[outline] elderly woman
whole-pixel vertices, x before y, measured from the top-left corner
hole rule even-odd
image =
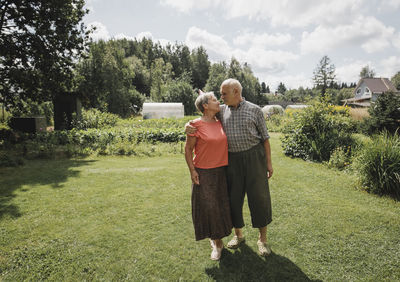
[[[219,102],[212,92],[205,93],[201,92],[195,102],[196,107],[203,115],[199,118],[194,120],[192,124],[197,130],[194,134],[188,134],[185,147],[185,158],[190,171],[192,182],[192,216],[196,240],[201,240],[205,238],[210,238],[211,248],[212,246],[211,260],[220,260],[223,245],[222,238],[231,234],[232,226],[225,170],[228,163],[228,149],[227,138],[220,123],[215,116],[220,110]]]

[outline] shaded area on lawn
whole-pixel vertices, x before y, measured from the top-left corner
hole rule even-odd
[[[217,281],[322,281],[320,280],[312,280],[295,264],[287,258],[273,252],[267,257],[261,257],[248,246],[246,244],[242,244],[239,248],[232,253],[224,248],[222,257],[219,263],[219,267],[206,268],[205,271],[209,277]]]
[[[63,187],[62,183],[67,181],[69,177],[79,177],[79,171],[73,170],[74,167],[82,166],[95,161],[93,160],[81,160],[77,159],[73,160],[69,159],[64,159],[60,160],[57,160],[58,164],[54,165],[54,161],[40,160],[28,162],[25,166],[14,168],[0,168],[0,220],[7,215],[15,218],[21,216],[18,206],[11,203],[13,198],[15,197],[15,191],[26,185],[28,186],[41,185],[51,185],[53,188],[58,189]],[[20,191],[27,191],[28,189],[24,188]]]

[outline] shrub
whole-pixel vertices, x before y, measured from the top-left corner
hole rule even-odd
[[[390,195],[400,200],[400,137],[383,132],[379,135],[373,136],[371,141],[366,144],[356,159],[354,163],[355,170],[358,171],[361,183],[365,186],[367,191],[380,195]]]
[[[14,156],[8,153],[4,152],[0,152],[0,167],[14,167],[25,164],[24,163],[23,160],[21,157]]]
[[[392,92],[386,92],[386,93],[379,95],[378,99],[373,103],[369,109],[370,118],[365,120],[365,128],[367,133],[371,134],[376,133],[380,131],[385,130],[393,134],[397,131],[400,126],[400,95],[395,94]],[[397,132],[400,133],[400,130]]]
[[[106,112],[102,112],[97,109],[93,108],[88,110],[82,109],[82,118],[79,120],[75,120],[74,123],[74,127],[78,129],[99,128],[105,128],[114,126],[118,121],[119,117],[115,114],[110,113]]]
[[[328,163],[328,167],[335,168],[341,170],[349,166],[351,162],[351,153],[350,146],[348,147],[339,147],[335,149],[334,150],[331,155]]]
[[[315,104],[302,110],[292,113],[292,119],[288,121],[283,130],[284,134],[282,140],[283,149],[285,154],[290,156],[297,157],[307,160],[322,161],[328,161],[333,150],[338,147],[351,145],[351,134],[355,128],[354,122],[349,116],[348,111],[322,102],[316,102]]]
[[[290,116],[286,114],[282,115],[274,114],[275,115],[270,115],[270,116],[266,118],[266,122],[267,128],[269,132],[282,132],[286,124],[291,118]]]

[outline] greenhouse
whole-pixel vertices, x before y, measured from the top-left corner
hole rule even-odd
[[[149,119],[168,118],[172,117],[179,118],[183,118],[184,116],[184,107],[182,103],[144,103],[143,106],[142,113],[143,119]]]

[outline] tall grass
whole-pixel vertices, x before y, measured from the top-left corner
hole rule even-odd
[[[350,115],[354,120],[361,121],[370,116],[368,112],[368,108],[351,108],[350,111]]]
[[[371,142],[368,142],[361,151],[354,164],[360,176],[361,183],[366,187],[367,191],[380,195],[390,195],[400,200],[400,137],[397,135],[392,135],[384,131],[383,133],[373,136]]]

